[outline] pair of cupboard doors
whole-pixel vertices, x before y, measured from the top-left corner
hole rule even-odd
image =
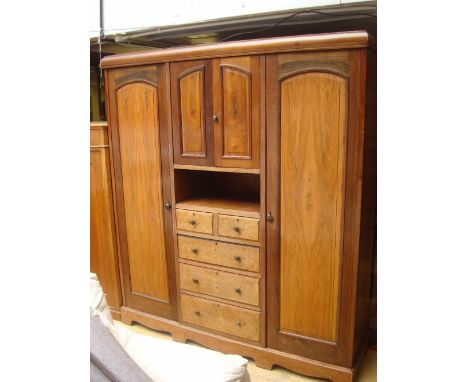
[[[211,166],[242,168],[259,168],[260,111],[261,91],[260,86],[262,73],[260,69],[260,56],[241,57],[179,62],[170,64],[174,159],[174,163]]]
[[[171,187],[173,166],[177,164],[246,168],[259,168],[264,184],[262,198],[265,202],[265,213],[271,213],[274,220],[265,225],[265,268],[262,275],[266,279],[265,318],[261,328],[267,333],[263,346],[351,368],[366,331],[370,282],[371,247],[375,202],[372,180],[363,184],[362,178],[371,179],[372,166],[363,169],[365,139],[372,140],[372,127],[364,134],[364,116],[366,112],[366,63],[369,59],[367,48],[325,51],[288,53],[196,60],[106,69],[108,108],[111,132],[125,306],[173,320],[178,319],[174,245],[173,212],[170,207],[176,202]],[[367,193],[366,202],[361,204],[362,193]],[[261,131],[266,133],[260,149]],[[361,216],[364,206],[369,211]]]

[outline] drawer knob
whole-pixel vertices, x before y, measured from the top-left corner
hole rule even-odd
[[[199,253],[197,252],[199,252],[197,248],[193,248],[191,249],[192,253],[197,254]]]
[[[237,322],[238,327],[241,327],[242,325],[242,323],[241,322]]]
[[[240,233],[241,230],[239,226],[235,226],[233,229],[235,232]]]
[[[235,288],[235,292],[239,294],[241,293],[241,289],[239,288]]]
[[[195,315],[200,316],[201,315],[200,311],[195,311],[195,313],[194,311]]]
[[[213,122],[217,122],[218,120],[218,116],[215,114],[213,114],[212,118]]]
[[[164,205],[164,206],[166,209],[170,209],[171,207],[171,203],[168,201],[166,201]]]
[[[189,223],[190,224],[193,226],[197,225],[196,224],[196,221],[194,220],[190,220]]]
[[[236,261],[240,262],[241,261],[241,257],[240,256],[236,256],[234,257]]]
[[[198,284],[199,282],[200,281],[196,278],[194,278],[192,279],[193,283]]]

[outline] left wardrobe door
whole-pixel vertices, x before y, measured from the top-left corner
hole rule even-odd
[[[107,70],[106,77],[108,104],[108,112],[115,180],[119,238],[124,294],[124,305],[151,314],[169,318],[177,318],[176,290],[173,252],[172,219],[170,208],[171,198],[169,164],[169,133],[168,129],[170,122],[168,64],[162,64]]]

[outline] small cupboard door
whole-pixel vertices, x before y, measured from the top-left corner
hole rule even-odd
[[[177,317],[177,310],[173,253],[172,218],[170,210],[163,207],[164,203],[170,200],[168,136],[168,64],[108,70],[107,76],[109,103],[109,114],[115,172],[119,233],[124,287],[125,305],[148,313],[170,318]]]
[[[350,279],[354,269],[349,266],[351,257],[346,258],[343,251],[345,171],[348,127],[355,99],[359,99],[356,87],[357,80],[350,73],[350,52],[340,52],[283,54],[268,56],[266,65],[267,143],[267,211],[272,213],[273,221],[267,224],[267,287],[269,291],[267,305],[267,346],[273,348],[326,362],[346,364],[350,362],[350,352],[347,344],[352,343],[352,324],[348,291],[354,290]],[[349,99],[350,90],[354,92],[356,98]]]
[[[259,168],[259,139],[261,99],[261,69],[259,56],[215,59],[213,63],[213,104],[214,138],[214,151],[215,165],[225,167]]]
[[[211,60],[187,61],[186,62],[172,63],[170,67],[171,73],[172,122],[172,127],[174,159],[174,164],[213,165],[213,140],[211,96]]]

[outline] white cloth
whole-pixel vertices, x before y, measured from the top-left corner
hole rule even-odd
[[[108,307],[106,299],[102,288],[96,274],[90,272],[90,308],[93,316],[99,315],[104,325],[108,328],[114,324],[111,313]]]
[[[98,315],[119,343],[140,368],[155,382],[249,382],[250,378],[247,369],[248,360],[238,355],[227,355],[207,349],[171,341],[167,341],[133,332],[122,325],[113,321],[102,289],[96,274],[90,273],[90,307],[93,315]]]

